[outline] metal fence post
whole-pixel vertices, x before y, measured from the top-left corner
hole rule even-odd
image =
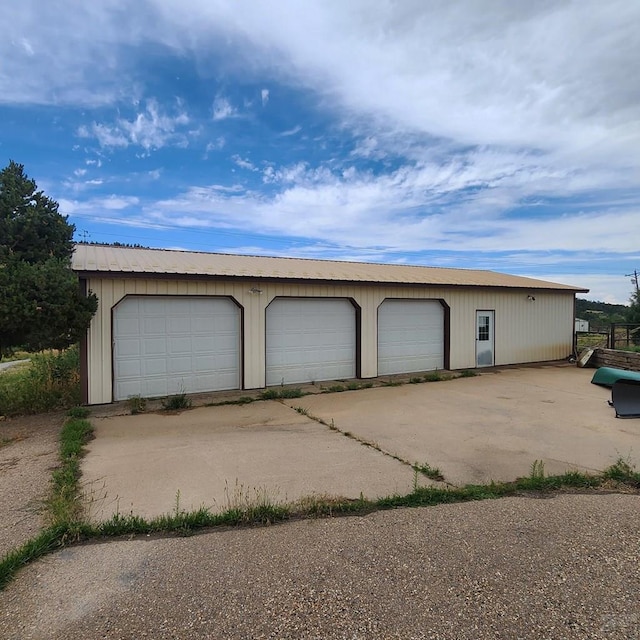
[[[610,326],[610,346],[607,347],[611,349],[615,349],[615,327],[617,326],[613,322]]]

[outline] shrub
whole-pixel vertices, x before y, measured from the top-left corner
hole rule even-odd
[[[90,414],[90,410],[86,407],[79,406],[75,406],[68,409],[67,416],[71,418],[82,419],[88,418]]]
[[[75,346],[63,351],[33,354],[30,365],[17,371],[9,371],[0,375],[0,414],[10,416],[41,413],[63,408],[69,408],[80,404],[81,398],[79,364],[79,349]]]
[[[175,411],[180,410],[187,409],[191,407],[192,403],[191,399],[186,395],[186,392],[182,391],[182,392],[168,397],[162,401],[162,406],[164,410],[171,411]]]
[[[135,395],[129,397],[127,401],[128,406],[131,414],[134,415],[142,413],[146,410],[147,404],[147,399],[139,395]]]

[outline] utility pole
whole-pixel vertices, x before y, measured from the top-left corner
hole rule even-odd
[[[635,285],[636,295],[636,300],[640,303],[640,298],[639,277],[640,275],[636,269],[630,274],[625,274],[625,277],[631,277],[631,283]]]

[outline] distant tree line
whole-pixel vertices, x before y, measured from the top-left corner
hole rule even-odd
[[[608,330],[611,324],[640,322],[640,305],[635,301],[636,295],[631,297],[634,302],[631,306],[615,304],[611,304],[598,301],[592,301],[579,298],[576,299],[576,317],[581,319],[588,320],[590,329],[596,331],[603,331]]]
[[[78,244],[98,246],[109,246],[129,248],[136,248],[149,249],[150,247],[136,243],[132,244],[128,243],[123,243],[115,241],[110,243],[102,242],[86,241],[82,240],[75,243]]]

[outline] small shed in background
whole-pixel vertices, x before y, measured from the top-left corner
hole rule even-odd
[[[589,332],[589,321],[587,320],[582,319],[578,318],[575,318],[575,331],[578,332]]]

